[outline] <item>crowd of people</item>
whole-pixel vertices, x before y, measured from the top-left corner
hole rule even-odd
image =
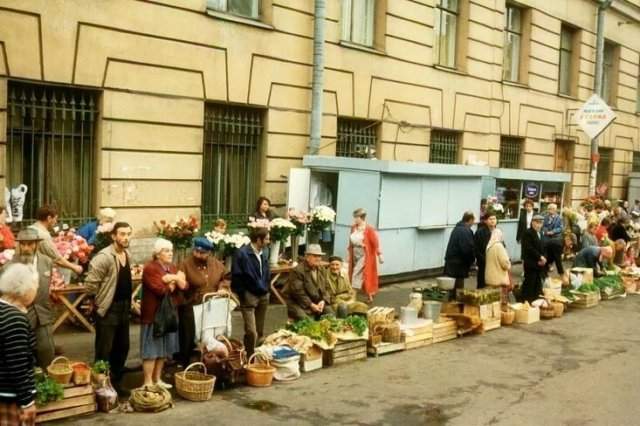
[[[636,200],[632,209],[627,201],[619,201],[615,206],[608,200],[595,198],[584,201],[577,209],[565,208],[561,213],[556,204],[551,203],[543,213],[535,211],[533,200],[524,199],[517,229],[516,242],[520,244],[524,275],[520,288],[521,300],[530,302],[540,297],[544,280],[554,270],[563,281],[570,280],[564,262],[571,261],[573,266],[592,268],[596,276],[604,274],[604,269],[612,265],[623,266],[635,266],[638,259],[638,248],[633,239],[635,232],[640,229],[640,200]],[[511,262],[507,253],[502,232],[498,226],[498,212],[490,208],[483,212],[475,232],[471,229],[477,224],[473,212],[466,212],[452,232],[445,255],[445,274],[455,279],[455,288],[462,288],[475,263],[477,270],[477,288],[500,287],[505,298],[515,287],[515,280],[511,273]]]

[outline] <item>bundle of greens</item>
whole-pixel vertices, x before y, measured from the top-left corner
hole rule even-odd
[[[330,316],[323,316],[318,322],[308,317],[298,321],[288,326],[288,330],[292,331],[298,334],[306,336],[313,340],[322,341],[332,341],[332,333],[337,333],[352,332],[359,336],[363,336],[368,328],[368,323],[366,317],[355,315],[351,315],[344,319],[340,319]]]
[[[607,276],[600,277],[594,280],[594,284],[600,289],[598,290],[603,290],[606,288],[610,288],[614,290],[624,290],[623,282],[619,275],[605,275]]]
[[[56,401],[63,399],[64,393],[63,387],[59,383],[52,379],[46,376],[42,375],[40,376],[36,376],[36,403],[41,406],[45,405],[49,402]]]
[[[591,283],[585,283],[580,286],[577,290],[578,292],[585,293],[599,292],[600,288],[595,284]]]

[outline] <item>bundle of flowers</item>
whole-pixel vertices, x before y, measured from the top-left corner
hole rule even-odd
[[[224,257],[233,256],[236,250],[240,248],[245,245],[250,244],[250,239],[244,234],[242,232],[230,235],[223,235],[223,239],[219,243],[218,248],[219,246],[218,252]]]
[[[65,286],[65,280],[59,269],[54,267],[51,272],[51,276],[49,284],[49,289],[52,290],[56,290],[63,289]],[[58,301],[57,298],[54,298],[55,301]]]
[[[270,229],[271,223],[272,222],[268,219],[261,218],[257,219],[253,217],[250,217],[250,219],[248,223],[247,222],[247,227],[251,229],[262,228]]]
[[[504,207],[498,200],[497,196],[487,196],[487,202],[486,213],[495,215],[498,219],[504,218],[504,214],[505,212]]]
[[[11,261],[13,258],[15,254],[15,250],[11,249],[7,249],[1,252],[0,253],[0,266],[5,264]]]
[[[330,225],[335,221],[336,213],[333,209],[327,206],[322,205],[314,208],[311,213],[311,219],[309,225],[309,230],[312,232],[322,232]]]
[[[208,239],[216,248],[220,247],[220,245],[224,243],[224,240],[226,235],[218,232],[214,230],[215,231],[211,231],[204,234],[204,237]]]
[[[297,227],[290,221],[286,219],[282,218],[276,218],[271,222],[270,231],[270,236],[273,241],[285,241],[288,237],[292,235],[297,231]]]
[[[291,207],[288,211],[288,216],[290,221],[295,225],[296,229],[292,236],[303,236],[305,229],[310,222],[311,218],[310,213],[296,210]]]
[[[76,234],[76,230],[72,228],[70,230],[67,226],[63,225],[62,230],[58,232],[53,241],[59,254],[66,259],[72,262],[77,261],[81,264],[87,263],[90,259],[90,255],[95,247],[88,244],[84,238]]]
[[[191,216],[188,218],[180,218],[174,223],[169,223],[163,219],[158,223],[154,221],[154,226],[157,230],[157,236],[171,241],[174,246],[174,249],[187,249],[191,246],[193,237],[195,236],[198,231],[198,221],[195,216]]]

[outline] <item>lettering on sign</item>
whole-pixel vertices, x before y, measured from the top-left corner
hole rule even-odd
[[[593,94],[585,103],[575,115],[576,124],[592,139],[596,138],[601,133],[615,120],[616,116],[609,106],[597,94]]]

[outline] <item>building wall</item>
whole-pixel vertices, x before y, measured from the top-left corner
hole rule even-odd
[[[98,88],[102,91],[99,122],[98,206],[113,206],[142,233],[149,233],[153,220],[200,213],[204,111],[205,101],[245,104],[266,108],[265,156],[261,191],[278,205],[285,204],[288,169],[300,165],[308,146],[311,93],[313,0],[263,0],[264,22],[256,24],[206,12],[205,0],[122,0],[96,1],[0,0],[0,176],[4,187],[7,79],[20,79]],[[433,65],[434,0],[389,0],[377,3],[385,8],[377,18],[376,50],[344,45],[340,41],[340,1],[327,0],[325,82],[322,155],[335,153],[337,115],[381,120],[379,159],[428,162],[431,127],[462,131],[462,161],[479,160],[497,168],[501,134],[524,138],[523,167],[535,170],[554,170],[554,138],[576,139],[572,198],[576,201],[587,195],[590,142],[571,120],[574,113],[592,92],[595,58],[595,3],[587,0],[519,1],[519,5],[530,8],[530,40],[525,47],[526,85],[501,82],[504,1],[475,0],[464,2],[469,19],[462,24],[466,37],[461,70],[452,71]],[[623,23],[630,18],[612,10],[607,13],[606,39],[621,45],[615,123],[600,137],[601,146],[615,148],[611,196],[623,196],[634,150],[640,151],[636,98],[640,45],[640,25]],[[558,55],[562,20],[580,29],[578,87],[577,98],[557,96]]]

